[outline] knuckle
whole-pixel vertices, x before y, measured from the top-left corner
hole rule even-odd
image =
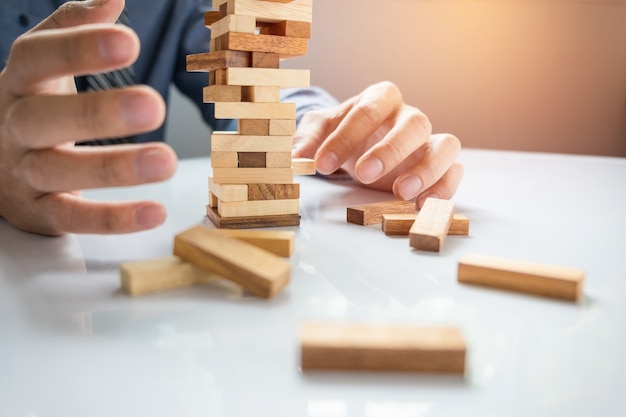
[[[356,105],[354,109],[355,114],[357,117],[357,119],[362,121],[373,127],[377,127],[383,122],[382,118],[380,106],[375,102],[370,101],[366,102],[361,102]]]
[[[422,133],[428,137],[432,131],[432,125],[428,117],[423,113],[416,109],[410,113],[406,118],[406,123],[410,129],[422,132]]]

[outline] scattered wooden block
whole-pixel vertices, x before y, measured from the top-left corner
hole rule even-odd
[[[298,176],[315,175],[317,171],[316,167],[316,163],[314,159],[304,158],[293,158],[291,162],[291,167],[292,165],[294,171],[294,175]]]
[[[408,236],[411,228],[417,217],[417,213],[407,213],[403,214],[382,214],[382,229],[385,234],[390,236],[394,235],[401,236]],[[465,216],[461,214],[454,214],[452,220],[450,227],[448,231],[448,235],[469,236],[469,219]]]
[[[300,222],[300,214],[268,216],[243,217],[227,218],[222,218],[217,211],[217,207],[211,207],[211,205],[207,205],[206,212],[207,216],[218,228],[231,229],[244,229],[270,227],[278,227],[299,226]]]
[[[176,256],[171,256],[165,258],[141,261],[127,262],[120,265],[121,284],[122,290],[131,295],[136,296],[191,286],[199,282],[208,282],[219,279],[217,275],[197,267],[187,262]]]
[[[272,297],[282,290],[290,280],[291,270],[291,264],[287,261],[276,255],[203,226],[196,226],[176,235],[174,242],[174,254],[191,263],[232,281],[240,285],[251,293],[264,298]]]
[[[417,215],[416,219],[410,230],[409,234],[410,246],[418,250],[439,252],[443,244],[451,223],[454,211],[454,203],[448,200],[428,198]]]
[[[458,281],[464,283],[491,287],[572,301],[577,301],[582,297],[585,272],[580,269],[527,261],[473,254],[460,258],[458,265]]]
[[[377,224],[382,222],[382,214],[399,213],[415,213],[416,209],[415,202],[411,201],[393,200],[349,207],[347,209],[347,222],[360,225],[368,225]]]
[[[303,323],[300,330],[301,360],[302,370],[347,370],[446,373],[464,374],[465,370],[466,346],[460,331],[452,327],[418,327],[414,326],[320,323]]]
[[[219,229],[219,232],[225,235],[248,243],[262,249],[266,250],[279,256],[288,258],[293,255],[295,248],[295,232],[291,231],[271,231],[255,230]]]

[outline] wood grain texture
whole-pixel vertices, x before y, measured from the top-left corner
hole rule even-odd
[[[229,202],[236,201],[248,201],[248,185],[244,184],[217,184],[214,182],[212,177],[209,177],[209,189],[213,195],[214,195],[220,200]],[[217,204],[212,204],[213,207],[217,207]]]
[[[233,86],[218,84],[220,85],[210,85],[203,88],[203,103],[226,102],[241,102],[243,98],[242,90],[242,86]]]
[[[453,327],[423,327],[399,325],[348,324],[338,323],[305,322],[300,327],[301,366],[304,371],[313,370],[345,370],[444,373],[465,374],[466,345],[459,330]]]
[[[279,87],[283,88],[298,87],[308,87],[310,84],[310,71],[301,69],[254,68],[249,68],[231,67],[226,70],[226,84],[229,85],[267,87]]]
[[[289,282],[292,268],[290,263],[278,256],[249,244],[222,234],[203,226],[196,226],[176,235],[174,242],[174,254],[187,261],[199,267],[223,277],[236,283],[255,295],[265,298],[273,297],[283,289]]]
[[[268,200],[277,200],[300,199],[300,184],[296,183],[291,184],[247,184],[248,194],[247,201]]]
[[[291,152],[293,146],[291,136],[254,136],[240,135],[235,132],[213,132],[211,139],[211,152]]]
[[[296,119],[296,103],[239,103],[215,102],[215,117],[219,119]]]
[[[251,67],[256,68],[261,68],[278,69],[280,66],[280,56],[278,53],[262,52],[255,52],[257,51],[249,53],[251,54]]]
[[[222,218],[237,217],[253,217],[279,215],[299,214],[299,200],[293,199],[288,200],[263,200],[239,202],[224,202],[218,199],[218,213]]]
[[[292,136],[296,133],[296,119],[274,119],[269,121],[269,135],[275,136],[279,136],[283,135]]]
[[[278,256],[284,257],[288,258],[292,256],[295,250],[295,231],[276,231],[229,229],[219,229],[219,232],[233,238],[243,241],[270,252]]]
[[[260,33],[262,34],[280,36],[299,38],[310,39],[311,35],[311,22],[285,21],[260,25]]]
[[[217,211],[217,209],[207,206],[206,215],[216,227],[228,229],[246,229],[261,228],[278,227],[299,226],[300,222],[300,215],[265,216],[257,217],[222,218]]]
[[[561,266],[522,260],[504,258],[475,254],[468,254],[459,259],[457,280],[462,283],[479,285],[513,291],[571,301],[578,301],[582,298],[585,273],[582,269]]]
[[[280,87],[266,86],[242,86],[242,101],[246,102],[261,103],[280,103],[280,95],[281,89]]]
[[[316,163],[314,159],[306,158],[292,158],[292,162],[291,167],[292,165],[294,171],[294,175],[299,176],[315,175],[317,171],[316,168]]]
[[[270,136],[270,119],[239,119],[238,122],[238,131],[239,135],[244,136]],[[286,133],[282,135],[293,135]]]
[[[416,209],[415,202],[411,201],[393,200],[386,201],[356,206],[348,207],[346,216],[347,222],[360,225],[368,225],[377,224],[382,222],[382,214],[393,213],[415,213]]]
[[[308,49],[308,39],[302,38],[267,35],[245,33],[229,32],[216,38],[211,41],[216,51],[230,50],[234,51],[257,52],[275,53],[279,54],[281,58],[290,58],[307,55]]]
[[[293,183],[293,170],[289,168],[213,168],[213,181],[217,184],[289,184]]]
[[[454,203],[448,200],[432,198],[428,198],[418,213],[416,219],[409,232],[409,238],[410,246],[418,250],[436,252],[440,251],[448,233],[454,212]]]
[[[405,214],[383,214],[382,219],[382,229],[385,234],[391,236],[408,236],[411,228],[417,217],[417,213],[409,213]],[[454,214],[452,220],[450,227],[448,231],[448,236],[454,235],[463,236],[469,236],[469,219],[465,216],[461,214]]]
[[[227,51],[226,50],[213,52],[187,55],[186,59],[187,67],[187,71],[192,72],[208,72],[223,69],[230,67],[249,67],[252,61],[251,60],[250,53],[239,51]]]
[[[224,11],[228,14],[249,15],[257,17],[257,21],[264,22],[277,22],[287,20],[310,22],[312,21],[312,0],[295,0],[287,3],[270,1],[248,0],[213,0],[213,8],[222,8],[224,5]]]
[[[211,152],[211,166],[214,168],[235,168],[239,167],[239,158],[237,152]]]
[[[237,32],[254,34],[257,28],[256,19],[254,16],[237,15],[229,15],[223,18],[222,18],[210,25],[211,33],[211,38],[214,39],[219,37],[229,32]]]

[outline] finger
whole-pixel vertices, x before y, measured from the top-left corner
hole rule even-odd
[[[33,28],[33,31],[49,29],[55,29],[95,23],[114,23],[119,17],[124,7],[125,0],[87,0],[85,1],[70,1],[63,4],[53,13]]]
[[[355,172],[358,180],[365,184],[369,184],[386,175],[427,142],[431,134],[431,124],[425,115],[413,107],[405,106],[396,119],[388,133],[384,136],[382,140],[370,148],[356,163]]]
[[[36,201],[36,208],[42,215],[41,223],[35,232],[50,235],[58,235],[66,233],[115,234],[131,233],[151,229],[160,225],[166,220],[166,210],[160,203],[147,201],[113,202],[99,202],[86,200],[76,195],[68,193],[54,193],[45,195]]]
[[[140,45],[137,35],[131,30],[122,26],[92,25],[62,30],[40,31],[18,38],[13,45],[5,69],[9,85],[14,95],[21,96],[46,92],[46,81],[61,77],[107,72],[127,66],[133,63],[139,55]]]
[[[363,142],[379,128],[381,124],[397,111],[402,102],[401,94],[396,86],[388,82],[383,82],[372,86],[365,90],[353,104],[348,113],[333,133],[328,138],[318,151],[316,156],[318,170],[323,174],[330,174],[340,167],[344,162],[362,146]]]
[[[460,142],[455,136],[447,134],[432,135],[430,142],[426,144],[423,152],[414,153],[416,155],[421,154],[416,163],[403,174],[396,179],[393,185],[393,191],[396,196],[405,200],[410,200],[414,198],[423,191],[429,188],[438,181],[448,170],[457,158],[461,148]]]
[[[68,191],[68,190],[136,185],[164,180],[171,177],[175,171],[177,163],[176,155],[170,147],[164,144],[157,143],[145,145],[136,145],[88,148],[59,148],[28,152],[24,157],[20,165],[20,172],[29,185],[42,192]]]
[[[13,141],[27,148],[34,149],[49,148],[65,142],[128,136],[154,130],[163,123],[166,113],[166,107],[163,99],[158,92],[148,87],[135,86],[130,88],[61,96],[30,96],[17,101],[10,110],[6,122],[7,130]]]
[[[418,208],[421,208],[425,202],[427,198],[434,197],[432,198],[450,199],[454,196],[461,182],[464,172],[463,166],[456,161],[445,174],[432,186],[418,196],[417,201]]]

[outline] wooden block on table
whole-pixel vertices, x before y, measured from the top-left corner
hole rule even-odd
[[[249,33],[254,34],[257,28],[255,16],[237,15],[229,15],[223,18],[222,18],[210,25],[211,33],[211,38],[214,39],[219,37],[229,32]]]
[[[248,192],[247,201],[272,200],[279,200],[300,199],[300,184],[296,183],[291,184],[248,184],[247,187]]]
[[[428,198],[418,213],[415,221],[410,230],[409,234],[410,246],[418,250],[440,252],[451,223],[454,212],[454,203],[450,200],[432,198]]]
[[[209,179],[209,188],[212,194],[216,196],[220,200],[228,202],[239,201],[248,201],[248,190],[249,186],[246,184],[217,184],[214,182],[212,176]],[[212,207],[217,207],[217,203],[212,205]]]
[[[258,119],[238,119],[238,134],[242,136],[270,136],[270,120]],[[285,136],[291,134],[284,133]]]
[[[211,152],[211,166],[214,168],[235,168],[239,167],[239,158],[237,152]]]
[[[215,102],[215,117],[219,119],[296,119],[296,103],[239,103]]]
[[[282,58],[289,58],[307,55],[308,49],[308,39],[302,38],[255,34],[230,32],[215,38],[211,42],[215,51],[230,50],[237,51],[277,53]]]
[[[276,136],[280,136],[284,135],[289,136],[293,136],[296,131],[296,119],[273,119],[269,121],[269,135]]]
[[[582,298],[585,272],[581,269],[528,261],[473,254],[469,254],[460,259],[458,265],[458,281],[462,283],[479,285],[542,296],[572,301],[578,301]]]
[[[242,92],[242,97],[241,101],[245,102],[266,103],[280,103],[280,93],[281,89],[280,87],[264,86],[241,86]]]
[[[256,68],[271,68],[276,69],[280,68],[280,54],[276,53],[264,52],[251,52],[251,67]]]
[[[240,135],[235,132],[213,132],[211,139],[211,152],[291,152],[292,148],[292,136],[254,136]]]
[[[224,202],[218,199],[218,204],[217,211],[222,218],[235,217],[252,217],[278,215],[299,214],[299,200],[294,199],[288,200],[265,200],[238,202]]]
[[[266,157],[266,152],[238,152],[238,168],[267,168]]]
[[[192,72],[208,72],[223,69],[230,67],[249,67],[251,64],[251,60],[250,53],[239,51],[231,51],[224,50],[207,53],[203,53],[187,55],[186,59],[187,65],[187,71]]]
[[[257,68],[230,67],[226,69],[226,85],[251,86],[261,86],[286,88],[295,87],[308,87],[310,84],[310,70],[296,69]]]
[[[197,267],[187,262],[176,256],[171,256],[164,258],[130,262],[120,264],[121,286],[125,292],[134,296],[180,288],[191,286],[199,282],[210,282],[220,278],[212,273]]]
[[[223,11],[227,14],[249,15],[257,17],[257,22],[277,22],[285,20],[312,22],[312,0],[295,0],[285,4],[280,4],[284,2],[249,0],[213,0],[213,8],[221,8],[225,6]]]
[[[266,166],[269,168],[288,168],[292,167],[292,156],[291,152],[267,152],[266,155]],[[294,175],[300,175],[296,173],[295,166],[294,169]]]
[[[290,168],[267,168],[263,169],[257,168],[215,168],[213,171],[213,181],[217,184],[288,184],[293,183],[293,170]]]
[[[292,158],[292,166],[294,170],[294,175],[302,176],[309,175],[315,175],[317,171],[316,168],[316,163],[314,159],[304,158]]]
[[[302,370],[344,370],[442,373],[465,374],[466,345],[463,336],[456,327],[423,327],[403,325],[376,325],[308,322],[301,325],[300,331],[301,359]]]
[[[276,255],[239,240],[227,236],[203,226],[197,226],[176,235],[174,242],[174,254],[197,266],[230,280],[240,285],[251,293],[264,298],[269,298],[275,295],[289,283],[292,268],[290,263]]]
[[[390,201],[386,201],[350,207],[347,208],[347,222],[360,225],[368,225],[377,224],[382,222],[382,214],[395,213],[415,213],[416,209],[415,202],[411,201],[392,200]]]
[[[217,208],[213,208],[207,205],[207,216],[213,223],[216,227],[226,229],[244,229],[278,227],[299,226],[300,222],[300,214],[268,216],[243,217],[229,218],[222,218],[217,211]]]
[[[295,232],[291,231],[271,231],[255,230],[253,231],[237,229],[220,229],[219,232],[235,239],[241,240],[257,247],[268,251],[276,255],[289,258],[293,255],[295,248]]]
[[[215,85],[210,85],[203,88],[203,103],[224,102],[241,102],[243,98],[242,90],[242,86],[232,86],[220,84],[213,84]]]
[[[382,229],[385,234],[390,236],[394,235],[401,236],[408,236],[411,228],[417,217],[417,213],[407,213],[403,214],[382,214]],[[448,231],[448,235],[469,236],[469,219],[465,216],[461,214],[454,214],[452,220],[450,227]]]

